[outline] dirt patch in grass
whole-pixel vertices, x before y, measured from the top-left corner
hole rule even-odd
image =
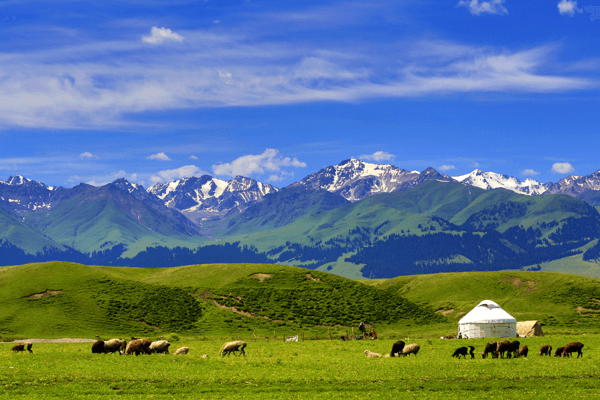
[[[525,292],[521,293],[522,295],[525,294],[532,293],[535,289],[537,285],[537,282],[528,280],[528,281],[523,282],[523,280],[519,277],[509,277],[501,279],[500,278],[500,282],[505,284],[508,283],[519,289],[526,288]]]
[[[454,309],[440,309],[434,312],[436,313],[440,313],[445,316],[449,315],[450,314],[456,310]]]
[[[47,289],[46,291],[40,293],[32,294],[33,295],[23,297],[23,298],[32,299],[46,298],[52,296],[57,295],[63,292],[63,290],[51,290]]]
[[[456,317],[459,317],[465,314],[465,312],[463,311],[459,312],[456,314]]]
[[[576,310],[580,315],[587,316],[600,316],[600,314],[596,312],[599,310],[591,309],[587,309],[580,306],[579,305],[576,309]]]
[[[254,273],[256,274],[250,275],[250,277],[259,279],[260,282],[262,282],[266,279],[272,278],[273,274],[258,273]]]
[[[319,278],[315,278],[309,273],[307,274],[306,275],[307,280],[311,280],[314,281],[319,282],[322,280]]]

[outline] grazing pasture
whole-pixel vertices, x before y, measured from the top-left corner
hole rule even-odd
[[[195,341],[182,338],[181,344],[191,347],[188,355],[182,356],[163,354],[113,357],[107,354],[91,354],[91,343],[37,343],[35,354],[11,352],[14,343],[0,343],[0,397],[13,399],[24,398],[103,398],[110,395],[125,398],[165,398],[228,399],[255,398],[263,399],[288,398],[433,398],[455,399],[492,398],[599,398],[598,384],[600,376],[600,334],[520,338],[521,343],[535,350],[548,343],[558,348],[572,342],[585,343],[582,358],[544,357],[532,352],[528,357],[508,359],[457,359],[452,357],[453,350],[463,345],[474,346],[477,353],[481,353],[489,339],[455,340],[436,340],[411,337],[409,341],[420,345],[419,357],[368,358],[363,354],[365,349],[384,354],[389,352],[396,340],[361,341],[315,340],[293,343],[257,341],[248,342],[246,356],[218,357],[221,341]],[[209,359],[202,359],[202,354],[210,354]]]

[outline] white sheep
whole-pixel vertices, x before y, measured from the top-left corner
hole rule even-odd
[[[219,354],[223,356],[228,355],[231,353],[235,353],[239,350],[245,357],[245,353],[244,349],[247,345],[247,343],[243,341],[239,340],[238,341],[228,342],[224,343],[221,348],[219,352]]]
[[[204,354],[202,357],[202,359],[208,359],[209,357],[209,355],[208,354]]]
[[[416,356],[420,348],[421,347],[417,344],[413,344],[415,343],[407,345],[406,345],[402,351],[402,355],[405,356],[409,356],[407,355],[413,354]]]
[[[125,340],[119,339],[111,339],[109,340],[104,342],[104,352],[107,353],[111,353],[111,354],[118,351],[120,355],[124,353],[126,349],[127,343]]]
[[[176,350],[175,355],[183,355],[188,354],[189,350],[189,347],[184,346]]]
[[[169,351],[168,351],[170,344],[168,341],[164,340],[160,340],[151,343],[149,349],[151,354],[152,353],[164,353],[169,354]]]
[[[368,350],[365,350],[364,352],[368,358],[377,358],[382,357],[381,354],[372,352]]]

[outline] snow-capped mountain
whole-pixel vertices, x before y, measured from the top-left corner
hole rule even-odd
[[[392,165],[368,163],[355,159],[348,159],[336,165],[327,167],[289,186],[290,188],[302,186],[312,190],[323,189],[338,194],[350,201],[358,201],[375,194],[391,192],[397,190],[404,190],[415,186],[425,181],[435,179],[442,181],[453,181],[450,177],[439,173],[434,168],[429,168],[422,172],[405,170]]]
[[[50,208],[54,202],[61,198],[66,189],[61,187],[48,186],[43,183],[26,178],[20,175],[10,176],[7,181],[0,180],[0,200],[6,208],[16,211],[34,210],[42,208]]]
[[[544,184],[532,179],[528,178],[521,182],[518,178],[492,172],[484,172],[478,169],[477,169],[468,174],[452,177],[454,180],[480,188],[486,190],[501,188],[513,191],[517,193],[528,195],[540,195],[549,191],[547,184]]]
[[[600,190],[600,170],[585,176],[569,176],[560,180],[555,183],[548,183],[548,193],[562,193],[577,197],[579,195],[588,190]]]
[[[177,209],[194,222],[201,223],[201,221],[219,218],[234,210],[241,212],[255,202],[260,200],[267,194],[276,192],[278,189],[271,185],[262,183],[246,177],[238,176],[229,181],[224,181],[208,175],[186,178],[168,183],[160,183],[152,186],[146,190],[158,198],[168,207]]]

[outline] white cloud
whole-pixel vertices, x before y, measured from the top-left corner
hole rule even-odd
[[[522,171],[521,170],[521,175],[526,176],[535,176],[540,174],[540,173],[532,169],[526,169]]]
[[[479,0],[459,0],[458,6],[464,6],[468,8],[471,14],[475,15],[479,15],[483,13],[494,14],[508,14],[507,10],[502,4],[505,0],[497,0],[483,1],[479,4]]]
[[[447,171],[452,170],[457,168],[453,165],[448,165],[444,164],[439,167],[439,170],[443,171]]]
[[[282,171],[278,174],[274,174],[270,176],[267,180],[267,181],[272,182],[277,182],[292,178],[294,177],[294,173],[290,171],[291,172],[286,171]]]
[[[171,31],[171,29],[164,28],[159,28],[155,26],[151,28],[151,36],[142,36],[142,41],[147,43],[154,44],[161,44],[164,40],[169,41],[182,42],[184,38],[180,35]]]
[[[186,178],[194,176],[200,176],[208,174],[207,172],[194,165],[187,165],[176,169],[172,169],[160,171],[156,174],[151,176],[150,180],[154,183],[163,182],[168,182],[173,181],[179,179]]]
[[[382,151],[378,151],[370,155],[361,155],[359,158],[362,160],[375,161],[379,162],[380,161],[393,160],[395,156],[395,155]]]
[[[583,10],[577,7],[577,1],[569,0],[561,0],[557,5],[560,14],[563,15],[567,14],[571,16],[573,16],[575,12],[583,13]]]
[[[571,173],[575,171],[574,167],[570,164],[570,163],[567,162],[563,163],[554,163],[552,167],[552,172],[563,174],[567,174]]]
[[[253,174],[262,174],[266,171],[279,173],[282,167],[306,167],[306,163],[300,161],[296,158],[284,157],[279,156],[279,151],[275,149],[271,149],[267,148],[261,155],[246,155],[238,158],[230,163],[216,164],[212,166],[212,170],[216,175],[235,176],[240,175],[248,177]]]
[[[83,153],[82,153],[78,156],[81,158],[95,159],[98,158],[89,152],[85,152]]]
[[[198,160],[198,157],[197,157],[193,155],[192,154],[189,158],[193,160]]]
[[[171,159],[163,152],[159,152],[161,153],[154,154],[147,157],[146,158],[146,159],[164,161],[171,161]]]

